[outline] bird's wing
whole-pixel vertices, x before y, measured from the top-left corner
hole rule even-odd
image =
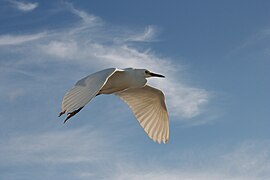
[[[73,88],[66,93],[63,99],[62,104],[62,112],[65,113],[71,113],[86,105],[91,99],[95,97],[100,90],[104,85],[110,76],[119,70],[115,68],[110,68],[95,73],[88,76],[78,81]]]
[[[141,88],[132,88],[116,93],[115,94],[128,104],[128,105],[133,111],[140,124],[148,135],[152,139],[156,142],[161,143],[161,142],[166,143],[169,141],[169,119],[167,110],[165,102],[165,97],[162,91],[147,85]]]

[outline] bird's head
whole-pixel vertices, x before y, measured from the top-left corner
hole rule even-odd
[[[154,77],[158,77],[165,78],[165,76],[160,74],[158,74],[151,72],[150,71],[146,69],[142,69],[141,72],[141,74],[142,72],[145,78]]]

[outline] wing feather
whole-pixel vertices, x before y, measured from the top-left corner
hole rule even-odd
[[[73,88],[66,93],[63,99],[62,104],[62,112],[69,113],[70,113],[86,105],[93,98],[94,98],[107,81],[109,77],[117,71],[117,69],[115,68],[110,68],[95,73],[83,78],[77,82]]]
[[[132,110],[138,120],[140,124],[151,139],[152,139],[156,142],[161,143],[161,142],[166,143],[169,141],[169,119],[165,102],[165,98],[163,93],[159,90],[147,85],[141,88],[131,88],[120,92],[114,93],[118,96],[124,101],[125,101]]]
[[[152,138],[153,136],[153,140],[155,140],[154,134],[157,130],[157,125],[160,123],[158,117],[161,117],[162,115],[161,111],[158,111],[158,114],[157,112],[155,116],[153,120],[152,118],[152,123],[153,124],[149,125],[149,133]]]
[[[159,126],[155,128],[157,129],[153,136],[155,140],[161,140],[160,136],[158,135],[162,133],[161,132],[163,125],[163,121],[159,119],[159,123],[156,124]],[[163,113],[160,114],[162,115],[161,119],[165,118],[164,117]],[[160,141],[159,142],[160,144]]]
[[[147,134],[151,135],[150,132],[152,126],[153,128],[153,124],[157,121],[156,118],[157,114],[158,116],[158,110],[157,112],[155,107],[152,112],[149,113],[149,115],[146,111],[145,113],[148,114],[148,115],[145,121],[146,122],[144,127],[146,130]]]

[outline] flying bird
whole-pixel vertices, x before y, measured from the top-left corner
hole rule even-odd
[[[68,91],[65,95],[62,102],[62,110],[59,115],[68,114],[64,122],[64,123],[76,114],[88,103],[95,97],[102,94],[113,94],[121,98],[125,102],[126,102],[131,109],[141,125],[150,138],[159,143],[168,143],[170,134],[169,131],[169,118],[165,102],[165,97],[162,91],[146,84],[146,78],[155,77],[159,77],[164,78],[165,76],[151,72],[145,69],[139,69],[127,68],[122,70],[115,68],[108,68],[87,76],[78,81],[73,88]]]

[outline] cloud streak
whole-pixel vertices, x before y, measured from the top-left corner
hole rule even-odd
[[[57,56],[59,58],[64,58],[66,59],[75,58],[78,53],[80,53],[77,51],[79,51],[77,43],[73,41],[62,42],[60,41],[52,41],[45,45],[44,45],[41,47],[43,51],[50,55],[55,56]]]
[[[131,36],[132,37],[127,38],[127,41],[148,42],[153,42],[155,39],[157,32],[157,28],[156,28],[153,26],[150,26],[146,27],[143,33]]]
[[[98,17],[89,14],[84,11],[77,9],[73,6],[73,4],[66,2],[64,3],[70,11],[71,12],[82,19],[84,23],[88,24],[98,22],[96,21],[100,21],[100,19],[98,19]]]
[[[22,164],[20,165],[35,164],[61,164],[92,163],[98,161],[105,160],[109,154],[103,151],[103,149],[107,149],[110,142],[104,143],[104,139],[102,138],[102,134],[92,129],[82,128],[80,129],[70,130],[50,132],[46,132],[37,134],[29,134],[17,136],[13,136],[5,140],[1,140],[0,144],[2,148],[0,151],[3,156],[0,158],[2,162],[1,165],[4,166],[3,161],[7,165]],[[95,156],[90,155],[95,153]]]
[[[31,34],[25,35],[1,35],[0,38],[0,46],[13,45],[18,45],[28,42],[40,39],[46,36],[46,33],[42,32],[42,33]]]
[[[14,5],[14,7],[18,9],[19,10],[26,12],[32,11],[37,8],[39,4],[35,2],[36,3],[24,2],[13,0],[9,0],[10,3]]]

